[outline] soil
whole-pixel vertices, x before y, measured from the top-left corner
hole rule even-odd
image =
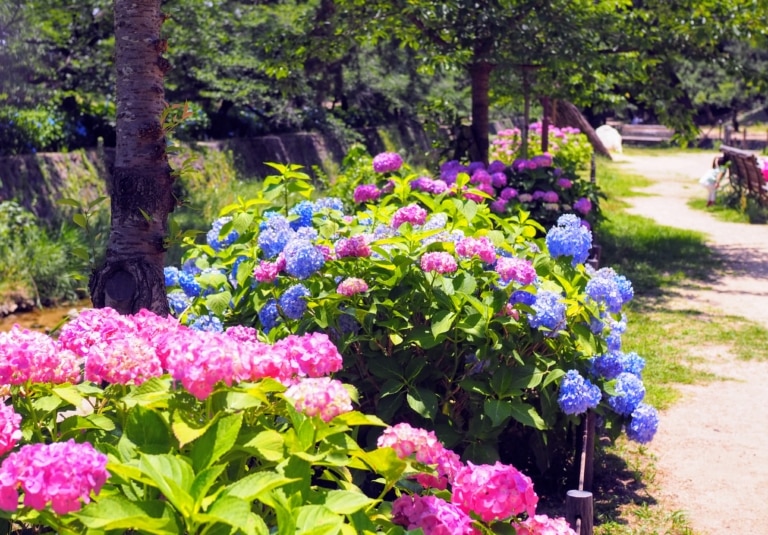
[[[722,379],[705,384],[680,386],[681,400],[661,414],[659,431],[649,447],[658,471],[654,484],[659,490],[654,498],[666,510],[684,512],[696,535],[720,533],[765,534],[768,508],[768,449],[764,446],[768,425],[768,362],[738,360],[722,348],[697,348],[697,357],[703,357],[702,368]],[[689,198],[706,198],[706,190],[698,184],[698,178],[710,168],[716,151],[656,156],[621,155],[615,158],[623,168],[653,180],[653,185],[640,191],[651,195],[626,199],[631,205],[629,212],[650,218],[664,225],[703,232],[709,246],[725,260],[725,267],[710,287],[680,290],[680,295],[665,303],[669,307],[682,307],[703,312],[717,310],[727,314],[748,318],[768,329],[768,226],[721,222],[714,215],[687,207]]]

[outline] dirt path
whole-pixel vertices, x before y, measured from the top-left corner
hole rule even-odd
[[[726,380],[708,384],[681,387],[682,399],[663,414],[658,434],[650,446],[650,451],[657,457],[659,500],[667,509],[685,511],[696,535],[721,533],[746,534],[767,534],[768,490],[768,362],[745,362],[713,350],[703,367]],[[654,180],[654,185],[642,191],[654,195],[627,199],[632,206],[629,212],[651,218],[664,225],[707,233],[707,243],[726,258],[726,268],[712,288],[683,291],[684,307],[703,311],[717,309],[732,315],[748,318],[768,327],[768,226],[720,222],[705,212],[690,209],[686,202],[692,197],[705,197],[706,191],[696,181],[710,166],[715,153],[658,156],[624,156],[619,159],[623,167]]]

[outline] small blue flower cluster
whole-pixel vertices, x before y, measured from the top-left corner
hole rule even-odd
[[[570,415],[581,414],[598,405],[602,397],[600,388],[581,376],[577,370],[569,370],[563,378],[561,382],[558,403],[563,412]]]
[[[533,328],[545,328],[551,331],[550,335],[555,335],[558,331],[564,328],[566,323],[566,318],[565,316],[566,308],[559,294],[546,290],[540,290],[536,296],[535,301],[531,306],[534,310],[534,314],[528,313],[529,325]]]
[[[302,284],[295,284],[287,289],[279,298],[278,303],[285,316],[291,319],[300,319],[304,314],[307,308],[307,303],[305,298],[310,296],[309,290]]]
[[[562,256],[572,256],[572,266],[585,263],[588,258],[590,249],[592,244],[592,236],[591,232],[588,228],[581,224],[581,220],[576,216],[572,214],[566,214],[559,217],[556,226],[554,226],[548,231],[545,239],[550,255],[554,258]]]
[[[183,271],[179,274],[178,283],[181,288],[188,297],[193,298],[202,294],[202,288],[193,274],[186,271]]]
[[[264,332],[267,333],[280,323],[280,316],[276,299],[271,299],[258,311],[258,316],[263,328]]]
[[[292,216],[290,220],[290,225],[293,230],[297,230],[302,227],[311,227],[313,224],[313,216],[315,212],[315,204],[310,201],[301,201],[290,209],[289,214]]]
[[[188,325],[193,329],[198,331],[219,332],[223,332],[223,325],[220,319],[212,314],[210,313],[203,316],[189,318],[193,321]]]
[[[179,282],[179,278],[180,272],[177,267],[169,266],[164,268],[164,272],[165,282],[166,287],[171,286],[176,286]]]
[[[239,237],[239,233],[232,228],[227,235],[222,238],[221,233],[223,227],[233,219],[230,217],[221,217],[213,222],[211,229],[206,233],[206,240],[208,244],[213,250],[218,252],[221,251],[236,241]]]
[[[174,316],[180,316],[191,304],[189,297],[181,290],[174,290],[169,292],[167,296],[170,310]]]
[[[602,376],[609,380],[617,378],[621,373],[629,373],[634,375],[640,377],[645,366],[645,360],[635,352],[625,353],[618,351],[609,351],[608,353],[595,357],[592,361],[592,373],[596,375]]]
[[[592,299],[600,303],[605,303],[609,312],[614,313],[618,313],[624,305],[632,299],[634,292],[631,283],[623,276],[618,275],[612,268],[602,268],[594,273],[593,277],[589,280],[586,286],[585,291]]]
[[[638,406],[643,399],[645,394],[645,388],[641,379],[632,373],[626,372],[622,372],[616,378],[615,388],[616,395],[608,397],[608,402],[615,412],[624,415],[630,415]]]
[[[650,442],[653,438],[658,428],[659,419],[657,410],[653,407],[644,403],[640,403],[632,413],[630,423],[626,427],[627,437],[632,440],[644,444]]]
[[[259,246],[266,258],[273,258],[283,251],[288,242],[293,238],[295,232],[291,229],[290,224],[286,218],[273,212],[264,213],[265,219],[261,224],[261,231],[258,237],[257,242]]]
[[[528,306],[532,306],[536,301],[536,295],[527,291],[523,290],[515,290],[511,295],[509,299],[509,303],[513,305],[518,304],[523,304]]]
[[[325,258],[321,250],[316,247],[312,242],[306,239],[294,239],[288,243],[283,251],[285,258],[285,272],[299,279],[305,279],[322,268],[325,263]]]

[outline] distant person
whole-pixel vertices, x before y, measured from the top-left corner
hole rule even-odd
[[[722,179],[725,175],[727,168],[727,160],[725,156],[714,157],[712,165],[712,169],[705,174],[699,179],[699,183],[706,188],[708,192],[707,207],[710,207],[714,205],[716,200],[716,195]]]
[[[606,149],[610,152],[621,154],[622,152],[622,136],[614,127],[607,125],[602,125],[594,131]]]

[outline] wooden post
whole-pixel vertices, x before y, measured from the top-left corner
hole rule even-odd
[[[572,490],[567,492],[566,503],[566,520],[572,529],[580,535],[593,535],[593,496],[591,492],[579,490]]]
[[[580,467],[579,490],[591,492],[593,484],[594,462],[595,417],[594,411],[587,411],[582,439],[582,446]]]

